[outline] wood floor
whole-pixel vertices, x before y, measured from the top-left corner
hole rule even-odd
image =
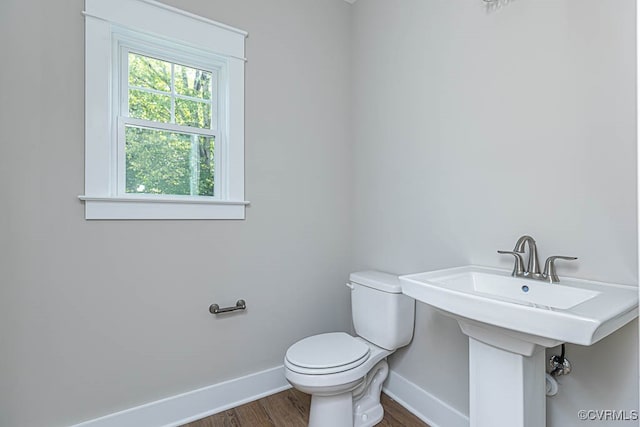
[[[257,427],[264,426],[287,427],[307,427],[310,396],[294,389],[284,391],[197,421],[187,424],[181,427]],[[378,425],[384,427],[430,427],[419,419],[409,412],[396,402],[382,393],[382,401],[385,413],[384,418]]]

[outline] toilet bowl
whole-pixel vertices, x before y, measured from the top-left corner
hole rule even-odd
[[[351,274],[348,286],[352,291],[352,313],[357,337],[343,332],[326,333],[305,338],[292,345],[287,351],[284,362],[286,377],[293,387],[312,396],[309,418],[309,427],[370,427],[381,421],[384,415],[380,400],[381,389],[389,370],[386,358],[398,348],[409,343],[412,337],[415,305],[414,300],[402,294],[397,276],[378,272],[369,271]]]
[[[344,427],[357,426],[361,427],[372,426],[382,419],[383,413],[379,400],[382,384],[388,373],[386,357],[393,352],[378,347],[358,337],[354,337],[341,332],[317,335],[302,340],[290,347],[285,358],[285,372],[287,380],[298,390],[312,395],[311,411],[309,426],[315,427],[326,426]]]

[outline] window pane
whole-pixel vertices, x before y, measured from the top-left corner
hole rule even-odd
[[[176,64],[174,72],[175,74],[175,83],[176,93],[183,95],[205,99],[211,99],[212,85],[212,76],[211,72],[201,70],[181,65]]]
[[[206,129],[211,129],[211,108],[210,103],[193,101],[176,98],[175,111],[175,120],[177,124],[196,127]]]
[[[126,160],[126,193],[214,196],[214,139],[210,137],[148,129],[128,125],[125,130],[126,144],[125,148]]]
[[[204,196],[214,196],[214,148],[215,142],[213,137],[198,136],[197,155],[195,158],[192,158],[197,164],[198,172],[197,191],[197,195]]]
[[[165,123],[171,123],[171,97],[167,95],[161,95],[139,90],[129,90],[129,116],[134,118],[145,119]]]
[[[129,63],[129,85],[153,89],[167,92],[171,92],[171,64],[168,62],[137,54],[129,53],[128,57]]]

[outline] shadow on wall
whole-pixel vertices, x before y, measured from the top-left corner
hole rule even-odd
[[[515,1],[516,0],[483,0],[485,4],[486,12],[489,13],[493,13]]]

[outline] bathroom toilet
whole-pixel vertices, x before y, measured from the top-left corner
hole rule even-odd
[[[342,332],[326,333],[305,338],[295,343],[287,350],[284,363],[286,377],[293,387],[312,396],[309,418],[309,427],[370,427],[382,420],[383,410],[380,400],[381,389],[389,370],[386,358],[397,349],[408,344],[412,339],[414,327],[415,301],[402,293],[398,276],[374,271],[351,273],[348,286],[351,290],[352,319],[357,337]]]

